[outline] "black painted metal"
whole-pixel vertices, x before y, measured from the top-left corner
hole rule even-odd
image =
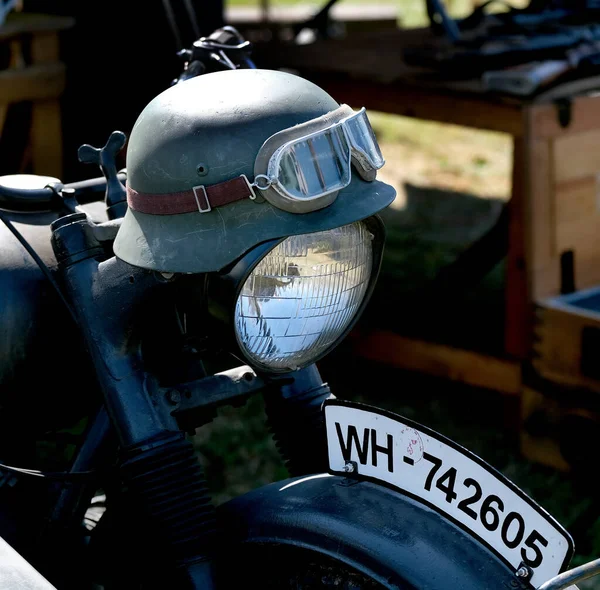
[[[219,507],[218,516],[221,528],[227,531],[230,551],[236,555],[236,567],[245,572],[248,584],[252,584],[251,573],[268,567],[269,549],[285,546],[309,551],[314,555],[325,555],[368,575],[386,588],[441,590],[524,590],[532,588],[517,578],[500,560],[474,538],[433,510],[395,491],[367,482],[347,486],[343,477],[320,475],[278,482],[253,491]],[[293,552],[289,560],[293,564]]]
[[[164,436],[128,449],[123,455],[122,472],[129,487],[141,501],[152,528],[151,533],[156,542],[166,546],[165,560],[184,568],[195,563],[208,561],[215,548],[216,525],[214,508],[211,503],[203,473],[191,443],[178,433]]]
[[[44,212],[50,210],[61,211],[64,207],[64,199],[60,192],[65,191],[72,191],[71,196],[77,199],[78,203],[87,203],[99,200],[98,192],[106,191],[106,178],[97,178],[71,183],[64,185],[55,183],[41,189],[21,189],[3,186],[0,179],[0,207],[14,212]],[[121,184],[125,183],[127,174],[121,170],[116,177]],[[35,220],[31,218],[31,222],[35,224]]]
[[[37,543],[40,556],[38,565],[58,588],[76,588],[88,574],[85,570],[87,562],[85,558],[81,527],[86,512],[99,486],[107,486],[106,473],[103,479],[93,479],[87,482],[61,486],[56,491],[56,501]],[[90,423],[68,471],[74,473],[95,469],[105,471],[108,466],[114,465],[116,456],[116,444],[108,416],[105,410],[102,406]],[[82,559],[76,559],[79,554]]]
[[[53,244],[66,290],[69,295],[104,397],[104,402],[122,449],[122,473],[160,534],[155,541],[164,544],[172,561],[186,572],[187,588],[209,588],[207,569],[196,564],[207,562],[207,554],[214,534],[212,513],[201,468],[190,443],[181,437],[176,421],[153,402],[150,392],[154,381],[145,370],[141,353],[141,339],[148,331],[148,318],[173,311],[167,293],[171,284],[152,272],[133,267],[115,258],[104,260],[103,252],[87,218],[80,214],[72,214],[53,224]]]
[[[141,321],[139,315],[146,306],[151,291],[159,289],[162,285],[151,272],[132,267],[115,258],[102,260],[103,251],[90,229],[90,224],[77,213],[60,220],[53,235],[52,241],[60,266],[64,283],[80,321],[79,326],[96,369],[99,382],[104,394],[107,409],[123,446],[133,445],[162,433],[166,427],[148,397],[139,393],[144,391],[145,374],[141,366],[139,334],[134,331],[135,321]]]
[[[315,364],[290,374],[286,377],[288,381],[292,377],[293,381],[277,386],[277,378],[271,378],[271,387],[265,397],[267,417],[276,443],[291,475],[302,475],[327,470],[328,464],[326,449],[326,436],[322,406],[324,401],[332,396],[330,389],[323,381]]]
[[[91,421],[88,427],[71,465],[69,472],[73,473],[95,469],[104,470],[113,463],[116,456],[116,443],[108,415],[103,405]],[[77,526],[83,521],[84,514],[93,496],[97,492],[98,481],[92,481],[88,483],[83,483],[77,486],[67,486],[62,488],[49,521],[49,527],[58,526],[62,528]]]
[[[176,54],[184,61],[184,71],[171,84],[175,85],[189,79],[205,73],[243,68],[256,68],[250,56],[252,50],[250,42],[244,39],[238,31],[232,26],[225,26],[215,31],[207,37],[202,37],[194,42],[190,49],[183,49]]]
[[[36,264],[4,224],[0,223],[0,362],[0,401],[3,409],[0,415],[0,431],[12,441],[3,457],[4,461],[20,446],[18,442],[24,434],[31,435],[66,426],[81,418],[97,404],[97,389],[89,362],[80,344],[81,340],[77,330],[60,300]],[[50,244],[50,225],[57,217],[56,213],[22,213],[2,212],[3,217],[7,218],[23,235],[51,271],[56,268],[56,260]],[[60,379],[60,396],[50,395],[49,388],[54,389],[56,370],[64,364],[65,354],[69,356],[69,370],[62,372]]]
[[[102,148],[95,148],[89,144],[85,144],[79,147],[78,155],[80,162],[96,164],[100,167],[106,180],[106,186],[105,201],[109,219],[113,219],[123,217],[127,209],[126,192],[123,185],[118,178],[116,158],[126,143],[126,135],[120,131],[113,131],[106,143]]]
[[[192,430],[211,419],[216,408],[225,405],[238,405],[244,403],[249,396],[265,389],[267,385],[249,366],[242,366],[194,381],[180,384],[174,387],[161,388],[157,397],[176,419],[182,430]]]

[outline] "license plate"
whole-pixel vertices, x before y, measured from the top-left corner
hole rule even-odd
[[[572,538],[559,523],[504,476],[471,452],[436,432],[392,413],[368,406],[333,399],[324,405],[330,472],[346,476],[352,470],[352,477],[384,483],[435,509],[488,546],[514,570],[525,564],[533,570],[531,584],[536,587],[558,574],[570,562],[574,550]]]

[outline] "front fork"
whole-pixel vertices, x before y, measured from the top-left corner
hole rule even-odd
[[[314,364],[293,374],[293,381],[271,389],[265,396],[266,410],[270,427],[279,450],[291,475],[296,476],[325,471],[329,468],[326,452],[326,435],[322,407],[325,400],[333,397],[327,384],[323,381],[317,368]]]
[[[153,315],[171,305],[166,283],[156,273],[133,267],[113,257],[109,259],[85,215],[76,213],[60,219],[53,226],[53,246],[65,288],[96,371],[105,406],[121,450],[120,469],[124,482],[132,493],[151,527],[155,544],[162,547],[162,556],[175,567],[178,579],[176,587],[184,589],[215,589],[212,561],[217,540],[215,510],[210,500],[204,475],[191,442],[186,439],[173,412],[167,409],[158,397],[155,381],[141,366],[139,331],[147,330]],[[311,366],[282,381],[265,379],[267,413],[274,436],[291,473],[297,475],[326,469],[325,443],[321,404],[331,395],[315,367]],[[204,403],[203,381],[199,381],[196,388],[200,394],[200,403]],[[209,378],[212,385],[219,379]]]

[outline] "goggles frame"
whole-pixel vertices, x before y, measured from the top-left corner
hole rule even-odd
[[[363,180],[371,182],[376,179],[377,169],[369,161],[367,154],[364,154],[352,139],[347,123],[354,118],[367,115],[364,107],[355,112],[350,106],[343,104],[337,109],[319,117],[274,134],[263,143],[255,159],[254,174],[254,182],[248,183],[251,188],[258,189],[261,196],[277,208],[294,213],[305,213],[319,210],[333,203],[341,190],[350,184],[352,177],[352,166]],[[280,182],[276,174],[282,157],[286,149],[297,143],[319,136],[331,131],[337,127],[342,128],[348,148],[348,183],[341,187],[325,191],[310,197],[299,198],[289,193]],[[381,168],[386,161],[381,157]]]

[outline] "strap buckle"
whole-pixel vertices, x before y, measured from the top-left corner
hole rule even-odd
[[[212,210],[208,197],[206,189],[204,185],[200,185],[193,188],[194,196],[200,213],[206,213]],[[204,208],[201,205],[201,201],[206,204]],[[202,192],[199,195],[200,188]]]

